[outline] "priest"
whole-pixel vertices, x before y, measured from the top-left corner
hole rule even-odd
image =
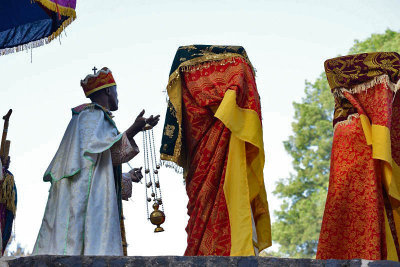
[[[43,180],[51,183],[48,199],[41,227],[33,251],[34,255],[42,254],[59,255],[113,255],[118,256],[127,255],[125,232],[123,220],[122,199],[127,199],[126,194],[131,193],[124,189],[130,186],[131,180],[138,182],[141,177],[139,169],[135,169],[126,174],[122,175],[121,164],[127,162],[140,152],[133,138],[147,123],[151,128],[159,122],[159,116],[143,117],[144,109],[139,115],[134,122],[125,132],[121,133],[117,130],[111,111],[116,111],[118,107],[117,87],[111,71],[105,67],[99,71],[88,75],[80,82],[86,96],[91,99],[91,103],[81,105],[72,109],[72,117],[59,147],[44,175]]]

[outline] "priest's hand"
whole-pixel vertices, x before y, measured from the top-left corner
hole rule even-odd
[[[159,115],[155,116],[155,117],[152,115],[148,118],[143,117],[145,110],[142,110],[142,111],[137,117],[131,127],[126,131],[128,139],[129,139],[133,138],[136,134],[143,130],[144,130],[145,126],[146,126],[146,129],[150,129],[154,127],[158,122],[160,117]],[[147,126],[148,124],[149,126],[148,128]]]
[[[157,125],[159,121],[160,117],[160,115],[156,115],[154,118],[152,114],[150,117],[146,119],[146,124],[145,126],[146,130],[150,129]]]
[[[143,177],[142,172],[142,167],[140,168],[133,168],[133,169],[129,171],[129,173],[131,176],[132,182],[136,182],[136,183],[140,182]]]

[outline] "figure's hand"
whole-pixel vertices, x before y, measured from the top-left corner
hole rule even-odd
[[[156,115],[154,118],[152,114],[150,117],[146,119],[146,130],[150,129],[157,125],[159,121],[160,117],[160,115]]]
[[[152,114],[149,118],[142,117],[144,116],[145,110],[142,110],[142,111],[137,117],[131,127],[126,131],[128,139],[130,139],[134,137],[137,133],[146,129],[147,130],[152,128],[156,125],[158,124],[160,116],[158,115],[154,117]]]
[[[145,112],[144,108],[139,115],[137,117],[133,125],[138,131],[138,132],[142,130],[140,129],[143,129],[146,124],[146,118],[144,117],[143,116]]]
[[[141,131],[146,124],[146,118],[143,117],[145,110],[142,110],[135,120],[135,122],[130,126],[126,132],[128,139],[132,139],[137,133]]]
[[[129,173],[131,176],[132,181],[137,183],[140,182],[143,177],[142,172],[142,167],[140,168],[135,168],[129,171]]]

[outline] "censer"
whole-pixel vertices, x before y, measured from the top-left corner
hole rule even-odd
[[[155,150],[154,135],[152,127],[146,125],[143,131],[143,140],[144,162],[145,176],[144,174],[145,182],[145,191],[146,199],[147,217],[152,224],[157,226],[153,232],[162,232],[165,230],[160,225],[164,223],[165,221],[164,205],[162,199],[159,175],[160,164],[157,161]],[[153,203],[153,210],[149,215],[149,206],[152,201]]]

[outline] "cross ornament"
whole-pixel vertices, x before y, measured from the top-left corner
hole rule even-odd
[[[94,76],[96,74],[97,68],[95,66],[92,70],[94,71]]]

